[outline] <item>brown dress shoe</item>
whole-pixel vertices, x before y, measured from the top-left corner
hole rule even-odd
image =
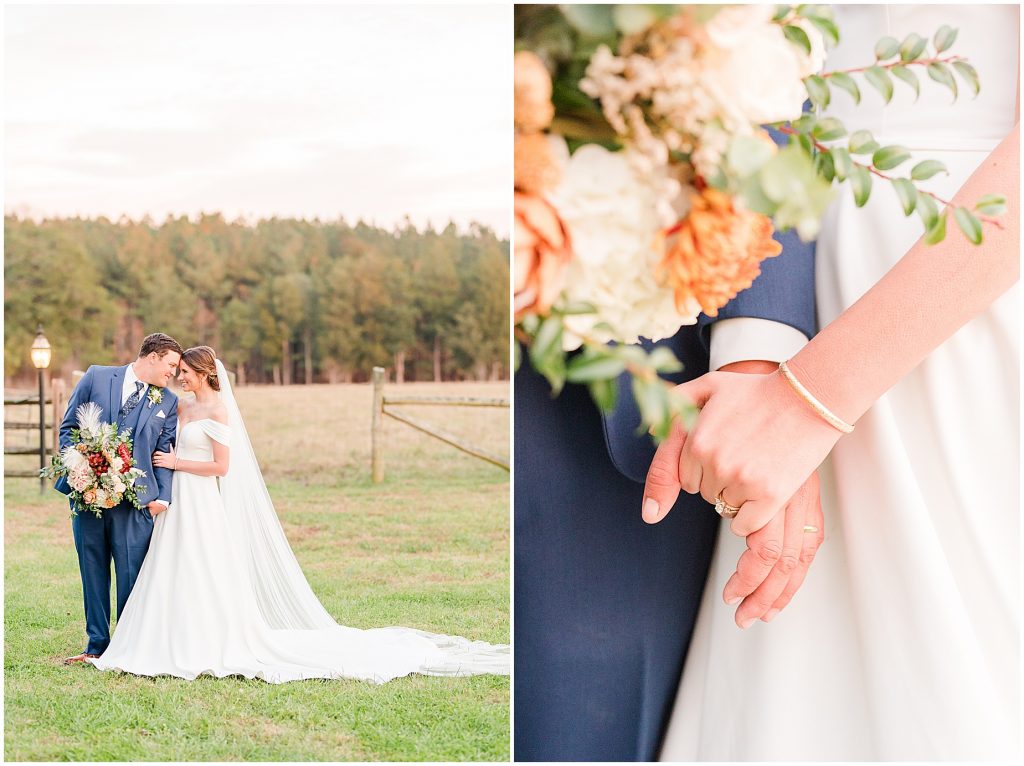
[[[96,658],[100,655],[84,653],[65,659],[63,664],[72,665],[81,663],[85,663],[87,659]]]

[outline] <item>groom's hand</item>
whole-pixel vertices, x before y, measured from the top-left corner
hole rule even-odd
[[[147,504],[147,508],[153,518],[168,509],[164,503],[156,501],[152,501]]]
[[[769,622],[788,604],[805,579],[809,567],[824,538],[824,521],[821,506],[818,477],[815,472],[788,502],[781,513],[775,515],[767,525],[747,536],[747,548],[738,561],[736,572],[729,578],[722,595],[727,604],[739,604],[735,616],[736,625],[745,629],[757,619]]]

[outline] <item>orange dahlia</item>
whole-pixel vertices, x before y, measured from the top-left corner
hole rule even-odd
[[[768,216],[746,210],[737,210],[729,196],[715,189],[707,188],[691,197],[692,205],[687,217],[663,235],[664,254],[660,266],[661,273],[673,290],[676,306],[684,314],[688,303],[694,299],[706,315],[713,316],[741,291],[749,287],[760,273],[760,263],[766,258],[778,255],[782,246],[772,239],[773,226]]]

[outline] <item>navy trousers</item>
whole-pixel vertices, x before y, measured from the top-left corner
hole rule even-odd
[[[585,387],[569,384],[556,400],[547,383],[524,363],[515,378],[515,761],[651,760],[656,756],[672,705],[720,523],[712,509],[698,496],[683,495],[667,518],[653,527],[641,519],[643,486],[620,473],[609,458],[602,419]]]
[[[115,569],[117,600],[117,617],[121,614],[135,583],[148,550],[153,528],[153,520],[148,510],[140,510],[125,503],[104,511],[102,518],[97,518],[92,512],[80,512],[72,518],[72,528],[81,574],[88,641],[85,653],[101,655],[110,642],[110,605],[111,561]]]

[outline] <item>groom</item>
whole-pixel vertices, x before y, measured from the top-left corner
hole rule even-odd
[[[182,351],[180,344],[168,335],[155,332],[144,339],[137,359],[132,364],[116,367],[91,366],[73,391],[59,432],[60,450],[71,445],[71,430],[77,427],[76,409],[89,401],[99,405],[105,422],[116,423],[120,432],[130,428],[133,442],[133,457],[144,475],[138,482],[146,488],[137,497],[143,508],[139,509],[125,502],[104,511],[101,519],[90,512],[80,512],[72,518],[72,527],[82,580],[88,644],[84,652],[66,660],[66,664],[80,663],[100,655],[110,642],[110,567],[113,559],[116,576],[118,618],[131,592],[149,547],[155,515],[167,509],[171,501],[172,470],[152,467],[152,456],[155,451],[166,452],[175,440],[177,424],[177,397],[165,387],[176,374]],[[66,495],[72,491],[65,476],[56,481],[55,489]]]

